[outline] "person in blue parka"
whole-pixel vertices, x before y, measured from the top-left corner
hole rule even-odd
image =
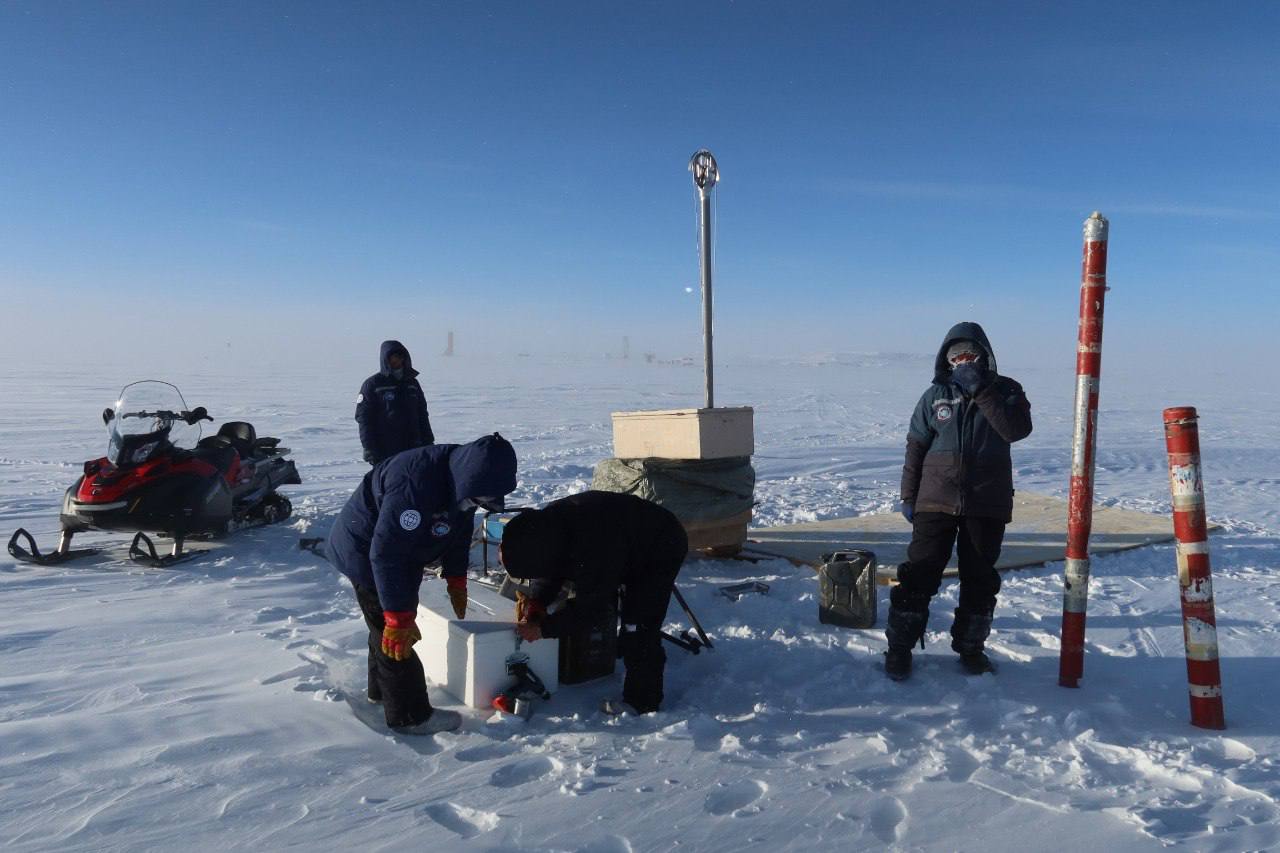
[[[355,416],[358,426],[364,461],[374,465],[404,450],[434,444],[434,436],[430,423],[425,394],[417,378],[420,373],[413,368],[410,353],[398,340],[388,340],[381,343],[379,372],[365,380],[358,395]]]
[[[415,622],[419,589],[426,566],[439,560],[455,615],[463,619],[467,604],[466,580],[476,507],[498,511],[516,484],[516,455],[510,443],[496,433],[465,445],[442,444],[407,450],[374,466],[347,502],[328,537],[326,553],[331,563],[351,581],[369,630],[369,700],[383,703],[388,726],[404,733],[422,734],[455,728],[461,723],[458,713],[431,708],[422,667],[411,646],[421,638]]]

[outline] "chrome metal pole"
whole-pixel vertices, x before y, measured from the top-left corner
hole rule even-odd
[[[704,349],[705,395],[705,408],[714,408],[713,320],[712,273],[712,249],[711,192],[718,180],[718,169],[716,161],[709,150],[701,149],[692,156],[689,166],[700,201],[700,242],[702,309]]]

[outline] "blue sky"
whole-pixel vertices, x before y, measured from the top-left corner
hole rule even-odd
[[[1098,208],[1113,220],[1106,351],[1148,360],[1184,336],[1200,358],[1252,358],[1268,348],[1280,303],[1280,3],[911,3],[78,3],[10,1],[0,4],[0,281],[13,330],[0,352],[17,355],[36,337],[69,344],[107,316],[137,317],[161,305],[194,318],[179,329],[161,323],[156,340],[200,347],[266,340],[327,351],[368,348],[386,334],[434,344],[452,327],[473,349],[604,352],[629,333],[634,347],[672,355],[700,353],[693,188],[684,166],[695,148],[712,148],[724,174],[717,201],[717,339],[725,355],[833,349],[927,351],[955,319],[978,319],[1013,357],[1032,359],[1072,349],[1083,218]]]

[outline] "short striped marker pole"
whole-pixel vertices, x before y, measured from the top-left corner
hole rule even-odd
[[[1201,471],[1197,413],[1195,407],[1173,407],[1163,412],[1173,510],[1173,517],[1190,697],[1191,722],[1195,726],[1208,729],[1225,729],[1214,603]]]
[[[1059,684],[1065,687],[1076,687],[1083,674],[1084,643],[1090,561],[1088,547],[1092,521],[1096,436],[1104,304],[1107,289],[1106,272],[1109,222],[1096,210],[1085,222],[1077,355],[1077,376],[1069,501]]]

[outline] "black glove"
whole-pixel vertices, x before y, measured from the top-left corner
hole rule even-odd
[[[902,502],[901,513],[905,520],[909,523],[913,523],[914,514],[914,503],[905,501]]]
[[[952,369],[952,380],[966,395],[972,397],[986,385],[989,380],[989,375],[985,368],[975,363],[971,362],[958,365]]]

